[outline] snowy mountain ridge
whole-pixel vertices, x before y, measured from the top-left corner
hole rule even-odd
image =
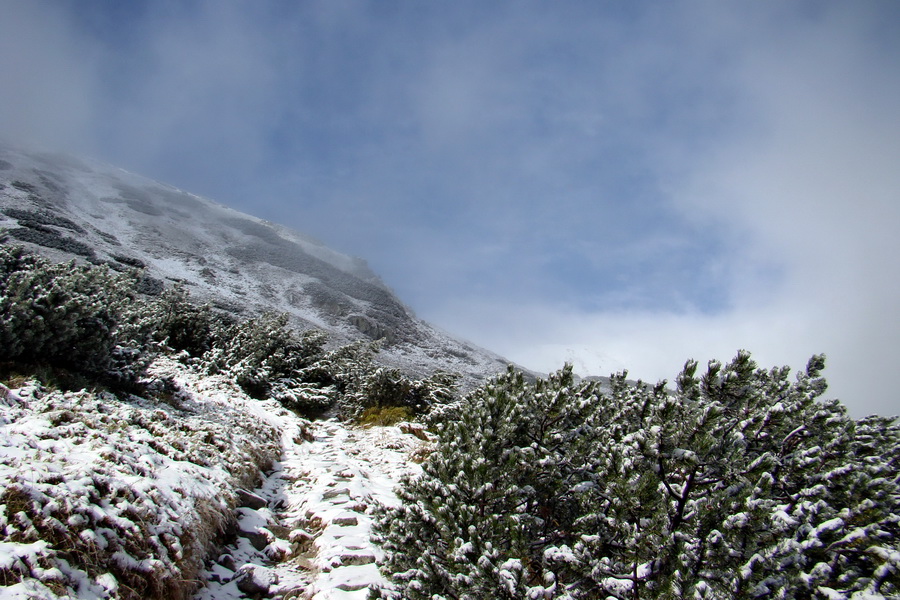
[[[336,344],[364,338],[383,341],[379,361],[419,376],[440,369],[460,373],[465,387],[473,387],[504,368],[507,362],[492,353],[459,340],[418,319],[363,261],[337,252],[305,235],[239,212],[206,199],[93,160],[62,155],[23,151],[0,145],[0,228],[12,243],[20,243],[55,260],[77,260],[109,264],[113,269],[144,268],[147,293],[155,293],[178,282],[184,283],[193,297],[244,318],[264,311],[287,312],[298,331],[314,328],[326,331]]]

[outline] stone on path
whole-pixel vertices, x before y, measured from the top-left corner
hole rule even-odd
[[[252,596],[268,596],[271,586],[278,584],[278,576],[270,569],[258,565],[250,564],[245,564],[240,568],[235,576],[234,580],[238,589],[245,594]]]
[[[337,526],[354,526],[358,525],[358,517],[351,515],[340,515],[342,516],[335,517],[332,521],[333,524]]]
[[[258,510],[267,506],[267,501],[260,496],[244,489],[238,489],[237,492],[238,502],[238,506],[242,507],[246,507],[254,510]]]

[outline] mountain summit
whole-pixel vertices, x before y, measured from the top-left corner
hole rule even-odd
[[[0,228],[9,243],[20,243],[55,260],[76,260],[108,265],[114,269],[140,268],[144,270],[143,291],[153,295],[176,283],[183,283],[194,298],[244,318],[264,311],[287,312],[296,330],[322,329],[337,343],[360,339],[382,340],[381,362],[419,376],[439,368],[460,373],[467,388],[504,369],[506,362],[499,356],[456,339],[416,317],[362,260],[334,251],[311,237],[226,207],[209,200],[92,159],[27,151],[0,145]]]

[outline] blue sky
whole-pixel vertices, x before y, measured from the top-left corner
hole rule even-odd
[[[857,413],[900,413],[900,401],[893,382],[900,344],[900,235],[900,3],[890,0],[792,2],[760,1],[591,2],[227,1],[0,0],[0,136],[87,153],[317,237],[338,250],[364,258],[418,315],[528,367],[548,372],[571,360],[582,374],[606,374],[623,368],[644,379],[673,378],[686,358],[728,360],[740,348],[749,349],[763,365],[803,366],[811,353],[826,352],[832,393]]]

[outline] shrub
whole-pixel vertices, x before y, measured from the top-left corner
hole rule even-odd
[[[117,329],[121,318],[134,298],[132,291],[133,279],[128,275],[112,275],[108,269],[78,265],[74,263],[52,264],[17,247],[1,246],[0,251],[0,357],[6,360],[19,360],[29,362],[42,362],[81,369],[93,373],[102,373],[113,365],[113,352],[120,340]]]
[[[321,357],[326,338],[321,331],[309,331],[298,337],[287,326],[288,315],[268,313],[258,317],[219,330],[213,341],[214,345],[204,356],[203,361],[208,371],[214,373],[226,373],[249,394],[256,398],[265,398],[271,395],[274,382],[281,380],[291,380]]]
[[[155,300],[145,305],[147,326],[154,341],[161,343],[176,351],[185,351],[198,358],[211,349],[215,339],[220,333],[223,317],[213,313],[209,305],[197,305],[190,300],[189,295],[183,284],[179,284],[164,292]]]
[[[316,383],[305,382],[287,378],[277,380],[271,387],[270,395],[285,407],[307,418],[314,418],[322,415],[334,406],[337,393],[334,387],[330,386],[323,387]]]
[[[10,229],[7,233],[21,241],[59,250],[94,259],[95,253],[92,247],[75,239],[61,235],[51,228],[38,224],[34,224],[30,227],[22,227]]]
[[[20,209],[13,207],[2,210],[3,213],[17,220],[24,225],[30,227],[29,223],[35,223],[41,225],[49,225],[67,229],[83,235],[87,232],[80,226],[69,219],[48,211],[36,211]]]
[[[402,506],[381,509],[373,528],[386,554],[382,568],[396,587],[379,595],[412,599],[455,598],[558,598],[563,599],[811,597],[890,596],[900,593],[900,426],[892,419],[873,417],[854,422],[837,401],[818,401],[825,388],[822,356],[815,356],[792,383],[787,368],[759,369],[744,351],[726,366],[712,360],[703,376],[697,376],[697,362],[689,361],[677,379],[677,390],[626,382],[624,373],[612,378],[612,393],[603,394],[590,382],[574,385],[569,368],[529,386],[512,371],[463,399],[457,421],[447,422],[420,478],[407,479],[398,492]]]
[[[341,401],[342,414],[348,418],[355,419],[370,408],[404,407],[413,415],[420,415],[426,413],[435,405],[442,405],[452,402],[455,396],[456,376],[443,372],[438,372],[423,380],[413,380],[397,369],[383,368],[368,369],[355,388],[347,391]]]

